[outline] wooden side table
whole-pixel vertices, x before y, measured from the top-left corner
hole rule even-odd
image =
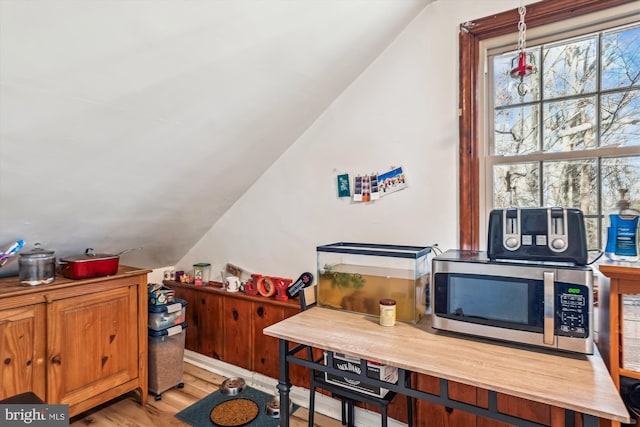
[[[640,371],[625,369],[622,364],[624,351],[622,338],[624,334],[624,312],[623,299],[624,295],[636,295],[640,298],[640,263],[605,261],[598,265],[598,269],[605,277],[599,277],[600,329],[598,346],[616,386],[620,390],[620,378],[625,377],[636,379],[640,382]],[[611,427],[619,427],[620,423],[612,422]]]

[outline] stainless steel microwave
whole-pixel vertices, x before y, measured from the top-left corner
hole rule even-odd
[[[593,354],[593,272],[589,266],[572,266],[535,263],[511,263],[490,261],[485,251],[471,251],[451,250],[433,258],[431,300],[432,326],[437,329],[523,344],[586,354]]]

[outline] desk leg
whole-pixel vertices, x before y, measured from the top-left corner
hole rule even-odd
[[[287,361],[287,356],[289,345],[289,341],[281,339],[279,341],[279,380],[277,388],[279,390],[280,400],[280,427],[289,427],[289,393],[291,386],[289,375],[289,365]]]

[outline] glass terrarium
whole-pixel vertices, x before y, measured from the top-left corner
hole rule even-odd
[[[340,242],[317,247],[318,289],[318,305],[329,308],[338,309],[375,316],[379,316],[379,300],[384,299],[392,299],[396,301],[396,317],[398,321],[416,323],[429,307],[430,247],[426,247]]]

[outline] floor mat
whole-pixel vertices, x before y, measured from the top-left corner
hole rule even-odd
[[[207,396],[176,414],[177,418],[189,424],[194,427],[211,427],[215,425],[211,422],[210,417],[211,410],[220,403],[237,398],[249,399],[255,402],[258,406],[260,410],[259,414],[255,420],[244,426],[249,427],[277,427],[279,423],[279,419],[270,417],[266,412],[266,404],[271,395],[247,386],[242,392],[235,396],[229,396],[217,391]],[[299,408],[295,404],[292,412]]]

